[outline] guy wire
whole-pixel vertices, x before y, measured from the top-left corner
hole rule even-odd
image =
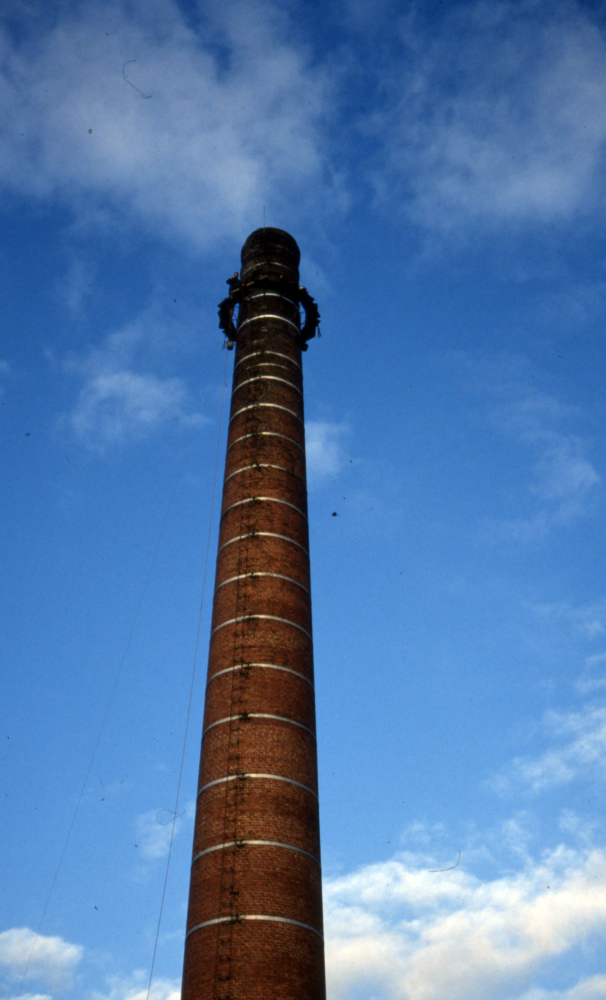
[[[201,624],[204,602],[215,499],[218,464],[226,383],[226,376],[228,355],[225,351],[225,362],[223,374],[219,422],[214,468],[208,532],[204,565],[201,596],[191,677],[188,703],[180,765],[170,839],[156,933],[147,991],[146,1000],[149,1000],[154,970],[163,913],[178,810],[190,719],[199,647]]]
[[[40,935],[41,931],[67,850],[86,788],[118,686],[147,591],[167,522],[173,503],[186,456],[184,454],[179,465],[174,483],[163,519],[155,548],[151,559],[139,601],[105,710],[77,801],[71,818],[61,852],[35,933],[33,942],[23,972],[17,994],[16,1000],[22,996],[23,988]],[[221,403],[221,413],[222,413],[225,384],[223,387],[223,393]],[[225,383],[225,369],[222,382]],[[206,388],[208,376],[202,391]],[[214,483],[213,485],[213,503],[214,501]]]
[[[148,570],[139,601],[114,682],[110,694],[76,804],[72,816],[43,910],[21,980],[17,997],[21,997],[23,987],[39,937],[40,933],[63,862],[80,807],[118,686],[132,639],[141,611],[173,501],[180,478],[185,456],[181,461],[165,513],[156,545]]]

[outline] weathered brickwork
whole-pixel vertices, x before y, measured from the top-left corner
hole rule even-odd
[[[291,673],[264,668],[255,668],[249,667],[244,669],[239,679],[246,699],[247,710],[252,713],[265,712],[295,720],[313,731],[315,727],[315,716],[313,702],[313,692],[304,678],[298,678]],[[205,709],[205,730],[210,720],[224,718],[229,715],[232,708],[232,696],[234,681],[233,673],[220,674],[208,688]]]
[[[236,995],[234,989],[236,983],[246,984],[246,1000],[312,1000],[325,995],[323,961],[323,941],[314,934],[291,925],[269,922],[243,921],[231,924],[205,928],[197,932],[188,941],[188,956],[192,967],[198,971],[195,996],[201,1000],[214,1000],[218,996]],[[230,979],[225,981],[223,967],[219,956],[231,947]]]
[[[271,845],[252,845],[244,843],[209,853],[192,866],[192,901],[190,916],[193,925],[216,917],[216,899],[221,891],[225,863],[235,868],[231,894],[240,913],[246,914],[283,916],[321,928],[320,870],[317,862],[302,853]]]
[[[311,661],[312,643],[309,637],[301,631],[283,625],[275,620],[252,619],[239,621],[236,626],[222,628],[212,636],[210,646],[211,651],[210,655],[212,671],[228,668],[234,663],[275,663],[295,669],[311,678],[313,674],[313,667]]]
[[[305,850],[319,858],[320,849],[317,802],[310,792],[294,784],[261,778],[246,778],[211,787],[204,794],[204,807],[195,831],[193,856],[222,841],[224,812],[227,800],[239,796],[241,808],[238,815],[236,839],[259,839],[287,843]]]
[[[244,246],[237,337],[213,609],[182,994],[183,1000],[325,1000],[312,634],[300,322],[298,302],[298,247],[288,235],[269,228],[252,235]]]

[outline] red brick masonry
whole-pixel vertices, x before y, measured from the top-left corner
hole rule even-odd
[[[182,1000],[325,1000],[312,637],[300,323],[297,301],[299,252],[293,239],[280,231],[269,229],[255,232],[243,246],[242,297],[239,316],[213,612],[182,993]]]

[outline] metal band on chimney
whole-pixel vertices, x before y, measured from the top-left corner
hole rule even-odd
[[[305,593],[310,594],[308,588],[298,581],[288,576],[271,572],[259,571],[253,571],[237,575],[229,578],[216,585],[215,592],[224,586],[242,579],[254,579],[264,577],[274,578],[286,581],[291,583],[302,589]]]
[[[278,781],[284,782],[300,788],[311,794],[316,799],[318,798],[317,793],[310,787],[294,779],[279,775],[267,773],[258,773],[244,772],[239,774],[229,775],[221,778],[215,779],[207,783],[198,790],[198,796],[211,787],[227,782],[236,780],[243,781],[251,779],[260,779]]]
[[[244,380],[234,387],[232,394],[232,396],[244,386],[253,382],[262,381],[275,381],[287,385],[295,390],[300,395],[302,395],[301,391],[298,386],[291,382],[278,376],[271,375],[257,375]]]
[[[253,620],[270,620],[280,622],[291,626],[299,630],[305,634],[311,639],[313,638],[310,632],[306,630],[303,626],[289,619],[267,614],[250,613],[252,614],[247,614],[227,620],[221,623],[214,628],[211,633],[211,639],[216,632],[225,627],[230,625]]]
[[[240,436],[228,445],[228,451],[237,443],[243,440],[258,437],[275,437],[284,439],[295,445],[296,448],[304,454],[304,448],[294,439],[286,435],[271,431],[257,431]]]
[[[320,931],[308,924],[289,918],[267,915],[249,915],[237,914],[235,915],[216,918],[206,921],[194,926],[186,933],[186,939],[193,933],[211,925],[223,923],[238,923],[244,921],[251,921],[256,920],[273,922],[293,925],[310,931],[319,937],[323,940],[323,935]]]
[[[279,293],[275,292],[269,292],[265,291],[250,296],[249,299],[251,301],[261,297],[278,297],[292,305],[295,306],[295,302],[294,301]]]
[[[301,416],[294,411],[282,405],[275,403],[271,403],[255,402],[239,409],[230,417],[230,424],[238,416],[243,413],[252,410],[258,410],[260,407],[276,409],[286,412],[298,420],[303,423]]]
[[[195,855],[192,860],[192,866],[202,857],[219,850],[234,848],[241,848],[247,846],[264,846],[284,849],[306,856],[315,862],[320,866],[320,859],[311,853],[299,847],[293,845],[275,841],[267,840],[262,840],[242,839],[219,844],[209,847]]]
[[[291,362],[300,372],[302,369],[301,365],[294,359],[284,353],[268,350],[263,351],[254,351],[240,358],[234,365],[234,371],[241,364],[253,357],[258,356],[263,356],[265,357],[270,355],[282,358]],[[269,365],[274,363],[268,362]],[[256,366],[261,368],[261,365]]]
[[[280,465],[269,463],[256,463],[254,464],[245,466],[236,470],[225,477],[224,483],[228,482],[230,479],[243,472],[253,470],[259,470],[265,468],[275,469],[289,474],[303,482],[303,479],[296,473],[292,470]]]
[[[286,541],[294,545],[300,549],[306,554],[308,554],[307,548],[297,541],[287,536],[271,532],[259,531],[255,531],[242,535],[235,536],[235,537],[226,541],[219,547],[218,552],[222,551],[227,546],[247,538],[264,537],[271,537]]]
[[[238,331],[248,324],[255,321],[265,319],[274,319],[282,321],[290,326],[298,333],[300,333],[300,327],[285,317],[275,314],[261,314],[248,318],[238,325]]]
[[[247,503],[266,502],[270,502],[282,504],[289,507],[299,513],[307,522],[307,516],[305,512],[291,503],[276,497],[260,496],[253,496],[251,497],[246,497],[238,501],[236,501],[224,510],[222,516],[232,509]]]
[[[215,679],[226,674],[241,670],[258,669],[264,669],[280,671],[293,675],[307,683],[313,689],[314,686],[311,680],[303,674],[299,672],[283,666],[267,663],[238,663],[218,671],[209,676],[207,682],[207,687]]]
[[[290,718],[269,713],[253,712],[246,712],[220,719],[209,724],[203,731],[203,739],[207,732],[218,726],[236,721],[241,721],[245,722],[251,719],[268,719],[286,723],[302,729],[312,736],[315,741],[316,735],[310,728],[299,722]]]

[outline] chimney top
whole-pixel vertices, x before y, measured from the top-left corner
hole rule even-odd
[[[281,258],[286,258],[291,265],[298,267],[300,260],[300,253],[298,245],[292,236],[284,230],[270,227],[264,227],[256,230],[249,235],[242,248],[241,259],[243,267],[249,262],[251,257],[256,257],[260,255],[277,255]]]
[[[300,259],[300,253],[297,243],[290,234],[280,229],[269,227],[265,227],[256,230],[249,235],[242,248],[241,255],[242,268],[241,273],[243,281],[250,277],[258,277],[260,273],[270,273],[279,270],[283,276],[298,286],[298,267]]]

